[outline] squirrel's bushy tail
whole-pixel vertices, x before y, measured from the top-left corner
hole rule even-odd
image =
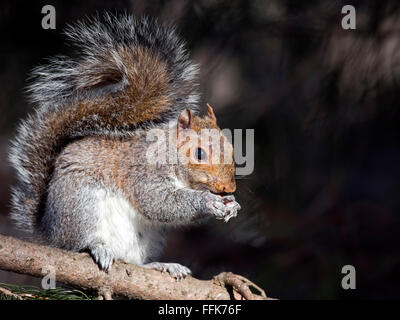
[[[100,18],[89,19],[69,27],[65,33],[77,49],[75,57],[60,56],[50,60],[49,64],[35,68],[32,74],[34,80],[28,88],[31,99],[37,106],[35,111],[19,125],[16,136],[12,143],[9,160],[17,172],[17,184],[12,190],[12,209],[11,216],[19,226],[29,231],[35,230],[39,224],[46,196],[46,189],[56,157],[68,141],[75,138],[90,135],[123,136],[129,135],[135,128],[175,119],[184,108],[196,109],[198,100],[196,80],[197,68],[189,59],[182,42],[177,36],[173,27],[161,24],[154,20],[146,18],[137,19],[127,14],[116,16],[106,14]]]

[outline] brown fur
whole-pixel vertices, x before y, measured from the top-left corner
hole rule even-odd
[[[134,124],[156,119],[164,112],[168,111],[171,107],[171,103],[168,98],[169,90],[168,83],[170,79],[168,75],[165,63],[154,53],[145,48],[139,47],[133,48],[120,48],[120,53],[128,70],[129,84],[121,93],[109,95],[96,99],[85,99],[79,104],[76,116],[81,119],[88,114],[87,110],[90,109],[103,119],[104,124],[112,126],[117,124],[126,123],[127,125]],[[122,112],[120,108],[132,109],[132,112]]]

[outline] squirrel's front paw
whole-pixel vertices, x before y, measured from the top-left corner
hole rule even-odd
[[[235,200],[234,196],[225,196],[227,197],[223,197],[225,206],[226,207],[227,215],[224,216],[224,221],[227,222],[232,218],[236,217],[237,215],[237,213],[241,208],[240,204]]]
[[[237,211],[241,208],[239,204],[235,201],[234,195],[223,196],[215,195],[208,191],[204,192],[204,213],[214,215],[218,219],[222,219],[226,222],[233,217],[237,217]]]

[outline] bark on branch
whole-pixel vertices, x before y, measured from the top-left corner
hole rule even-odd
[[[10,237],[0,235],[0,269],[43,278],[42,270],[43,266],[51,266],[55,269],[56,281],[85,289],[96,290],[100,296],[106,299],[111,299],[112,295],[119,295],[134,299],[213,299],[217,300],[238,299],[268,299],[263,290],[243,277],[228,273],[222,273],[209,280],[199,280],[190,276],[180,281],[175,280],[169,274],[117,261],[108,273],[99,270],[89,254],[72,252],[35,244]],[[260,293],[253,293],[250,288],[254,289]]]

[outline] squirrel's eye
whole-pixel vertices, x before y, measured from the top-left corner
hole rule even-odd
[[[206,152],[201,148],[197,148],[195,154],[198,161],[202,161],[206,160]]]

